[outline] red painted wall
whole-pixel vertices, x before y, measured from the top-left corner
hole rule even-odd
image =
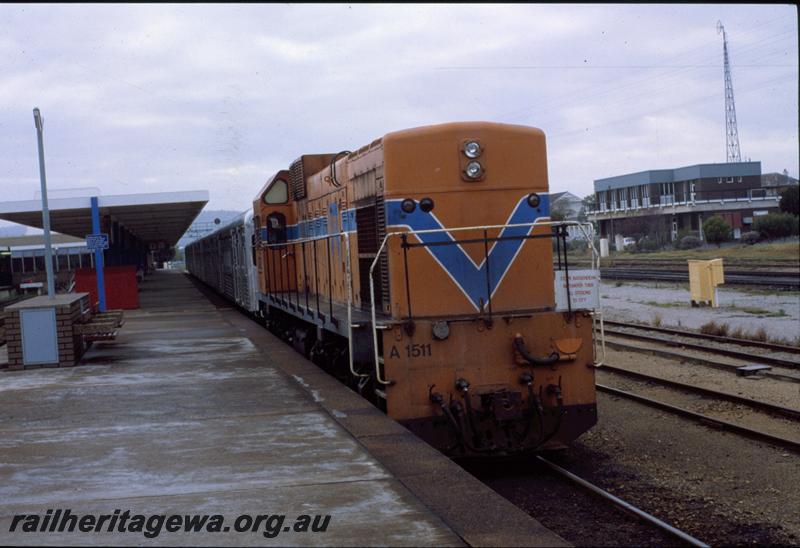
[[[106,309],[139,309],[138,288],[135,266],[113,266],[104,268],[104,281],[106,296]],[[89,292],[92,305],[94,308],[99,300],[97,289],[96,274],[94,269],[77,269],[75,275],[75,292]]]

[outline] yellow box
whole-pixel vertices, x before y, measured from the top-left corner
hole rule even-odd
[[[724,274],[723,261],[721,258],[710,260],[688,260],[691,301],[692,305],[706,302],[710,303],[712,307],[717,307],[717,295],[716,286],[720,284],[724,283]]]
[[[712,284],[716,286],[724,283],[724,278],[723,259],[719,258],[708,261],[710,263],[712,274]]]

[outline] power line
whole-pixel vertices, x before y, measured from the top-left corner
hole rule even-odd
[[[685,106],[705,102],[713,99],[718,101],[719,97],[719,93],[714,93],[683,102],[665,106],[661,108],[640,113],[635,115],[617,119],[592,126],[588,126],[582,129],[551,134],[547,135],[550,140],[576,134],[583,133],[600,128],[610,126],[629,121],[638,119],[648,115],[675,109]],[[757,86],[746,88],[740,92],[740,96],[766,87],[773,83],[781,82],[785,82],[785,77],[782,76],[761,82]]]
[[[561,94],[557,97],[538,102],[536,105],[522,108],[500,115],[500,118],[511,118],[535,110],[548,110],[552,115],[553,107],[573,102],[577,99],[584,101],[593,100],[617,91],[652,83],[665,78],[687,73],[689,69],[680,68],[676,69],[669,69],[668,72],[653,76],[649,74],[614,87],[597,92],[587,94],[585,90],[579,90],[571,93]],[[779,33],[773,33],[768,36],[755,41],[737,50],[737,56],[745,52],[753,52],[762,47],[761,43],[779,41],[782,35],[795,31],[793,29],[789,29]],[[710,43],[681,52],[672,58],[679,59],[699,50],[709,51],[711,47]],[[717,54],[702,56],[701,60],[706,62],[717,58]],[[756,28],[768,23],[763,23],[752,28]],[[752,30],[743,34],[752,34]],[[720,65],[712,65],[717,69]]]

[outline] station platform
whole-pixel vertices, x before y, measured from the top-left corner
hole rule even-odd
[[[236,309],[198,287],[189,277],[176,271],[158,271],[142,285],[139,310],[126,312],[125,324],[115,342],[95,343],[77,367],[0,372],[0,545],[99,545],[550,546],[567,545],[564,541],[302,357]],[[58,532],[67,508],[74,517],[93,516],[95,529]],[[222,529],[214,531],[210,519],[201,531],[185,532],[189,516],[223,516]],[[305,516],[331,516],[325,531],[294,530]],[[170,532],[168,516],[182,516],[179,530]],[[131,528],[137,516],[148,521],[138,532]],[[121,525],[126,511],[130,521]]]

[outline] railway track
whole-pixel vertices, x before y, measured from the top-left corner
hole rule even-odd
[[[704,396],[727,401],[790,419],[800,421],[800,410],[768,403],[763,401],[715,390],[704,388],[694,385],[671,380],[606,364],[600,370],[614,374],[648,382]]]
[[[623,322],[604,320],[604,325],[661,333],[674,336],[698,339],[708,341],[732,345],[751,347],[777,352],[800,355],[800,347],[745,339],[712,335],[691,331],[680,330],[671,328],[659,327]]]
[[[666,546],[686,545],[693,546],[708,546],[708,544],[626,500],[607,491],[576,473],[541,455],[535,455],[528,458],[516,458],[505,462],[502,468],[479,461],[461,464],[472,474],[521,509],[540,521],[543,525],[577,546],[610,545],[624,546],[629,545]],[[616,486],[620,478],[616,477],[610,481]],[[630,487],[632,478],[628,477],[624,482]],[[674,515],[660,507],[658,511]],[[560,455],[555,454],[551,457],[558,460]],[[589,471],[589,477],[594,477],[593,472]],[[598,496],[604,503],[598,504]]]
[[[789,274],[798,274],[798,261],[794,259],[789,259],[781,261],[765,261],[758,259],[745,260],[741,259],[733,259],[729,258],[724,258],[726,270],[738,271],[743,270],[756,273],[764,271],[773,271],[780,269]],[[638,260],[611,258],[603,258],[601,266],[612,268],[664,268],[683,269],[687,268],[687,261],[690,257],[683,259],[660,259],[650,258]],[[583,267],[588,267],[591,263],[584,258],[576,258],[570,255],[569,260],[570,266]]]
[[[666,534],[691,546],[708,547],[705,543],[683,531],[674,527],[639,508],[621,499],[541,456],[533,457],[561,477],[596,495],[647,523],[654,526]]]
[[[794,273],[764,272],[737,273],[725,272],[725,284],[730,285],[743,285],[766,286],[791,290],[800,289],[800,276]],[[601,279],[624,280],[658,281],[689,282],[688,270],[648,269],[629,268],[600,268]]]
[[[608,394],[627,399],[692,420],[699,423],[711,426],[749,438],[766,442],[789,449],[800,454],[800,442],[775,435],[728,421],[693,411],[625,390],[598,383],[596,386],[597,390]]]
[[[661,337],[606,328],[605,333],[609,335],[648,342],[653,344],[711,353],[747,362],[752,362],[784,368],[791,370],[800,370],[800,362],[794,360],[763,354],[757,354],[712,346]],[[648,328],[636,326],[625,325],[623,327],[644,330]],[[678,333],[670,332],[681,336],[687,336],[682,333]],[[793,348],[780,345],[774,345],[783,348]],[[791,353],[798,353],[796,348]],[[666,334],[670,331],[659,331]]]
[[[741,367],[748,365],[759,365],[757,359],[750,359],[745,363],[735,363],[725,362],[691,353],[679,352],[656,348],[652,346],[644,347],[618,341],[607,338],[605,342],[606,347],[617,350],[627,352],[643,353],[661,357],[680,363],[689,362],[716,369],[738,374]],[[800,375],[795,368],[789,369],[783,368],[779,371],[769,369],[758,372],[768,377],[787,382],[800,383]],[[713,354],[714,349],[706,348],[701,351]]]

